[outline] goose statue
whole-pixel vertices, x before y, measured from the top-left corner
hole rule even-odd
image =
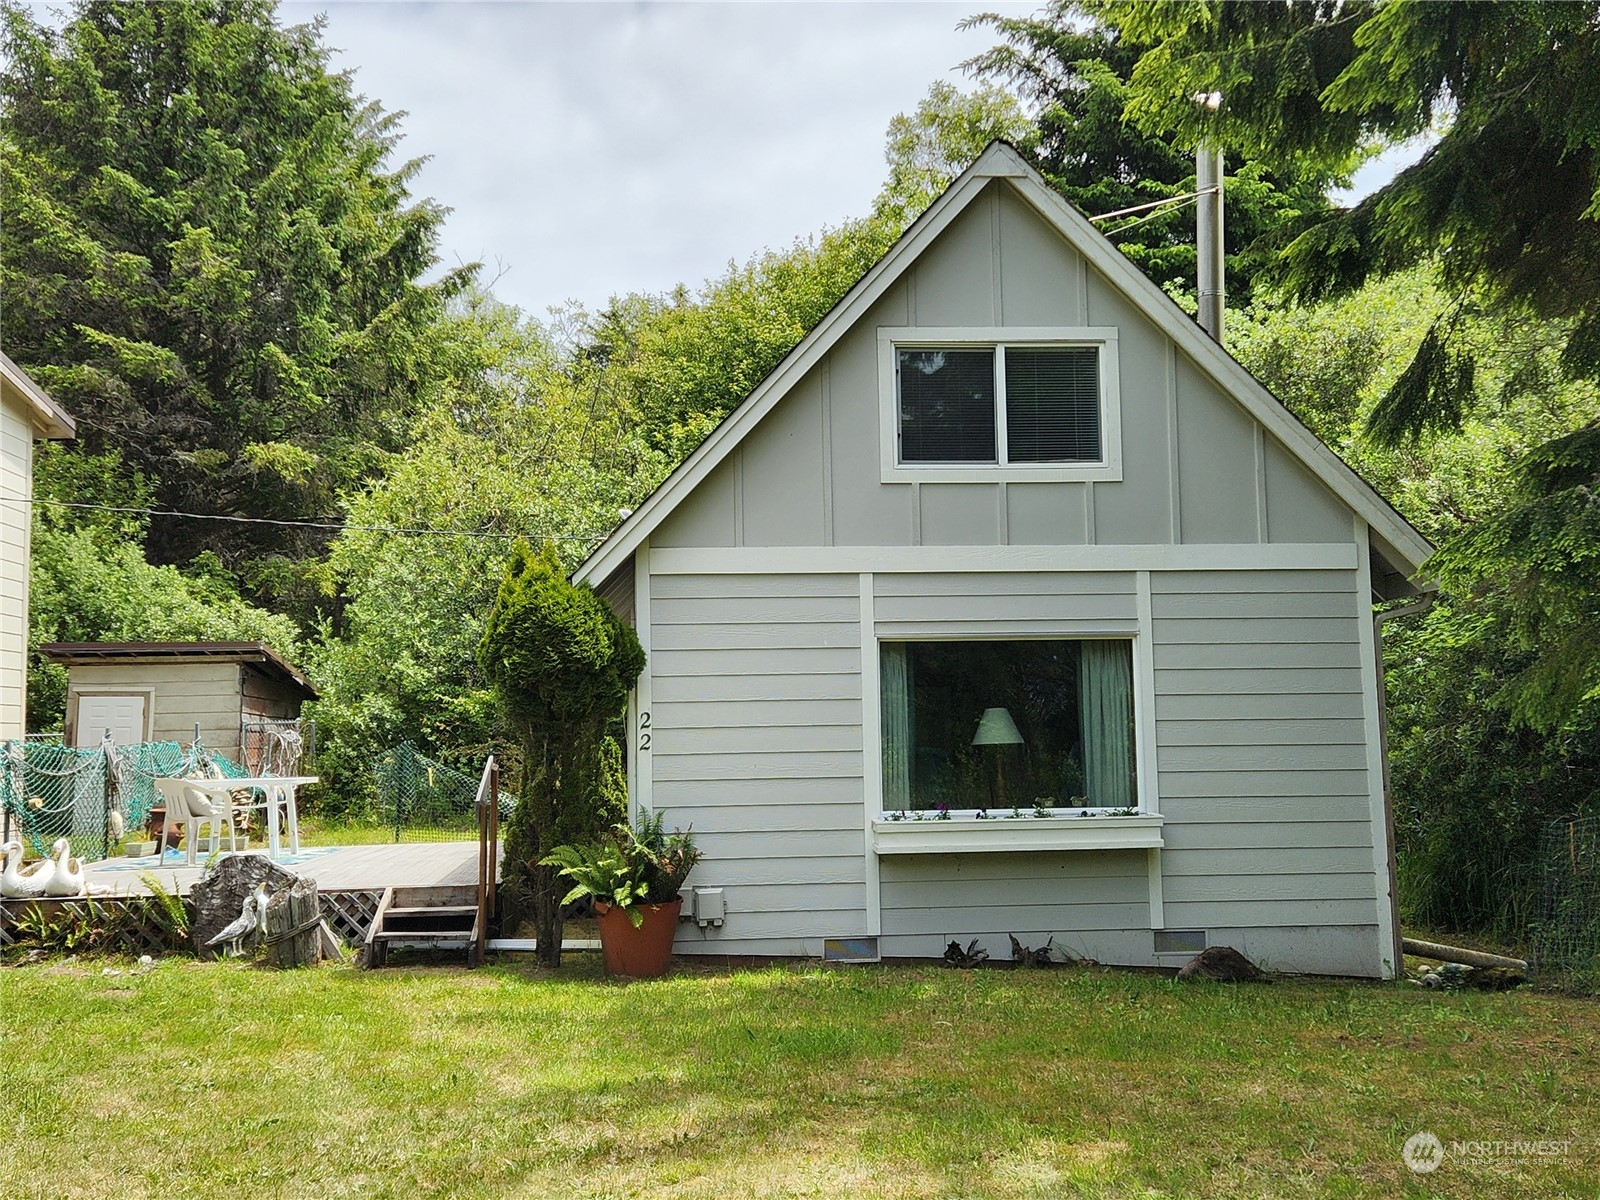
[[[56,871],[56,861],[52,858],[45,858],[23,871],[20,867],[24,847],[19,841],[5,842],[0,849],[4,855],[4,868],[0,878],[0,896],[8,898],[32,898],[41,896]]]
[[[63,837],[57,839],[52,848],[56,865],[56,869],[45,884],[44,893],[47,897],[70,898],[86,895],[86,875],[81,860],[71,857],[69,840]]]

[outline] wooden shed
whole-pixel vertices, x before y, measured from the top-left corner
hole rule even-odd
[[[190,741],[198,728],[204,746],[236,762],[244,762],[240,731],[247,720],[298,718],[302,701],[318,696],[306,676],[263,642],[179,642],[175,643],[55,643],[40,647],[45,656],[69,669],[64,739],[70,745],[95,746],[108,730],[119,744],[153,741]]]

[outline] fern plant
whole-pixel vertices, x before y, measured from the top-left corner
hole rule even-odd
[[[677,899],[687,875],[701,856],[690,831],[665,829],[663,814],[644,809],[637,829],[625,823],[617,823],[605,838],[595,843],[557,846],[539,864],[554,867],[574,884],[560,903],[564,904],[588,896],[625,910],[635,929],[644,922],[640,906],[667,903]]]

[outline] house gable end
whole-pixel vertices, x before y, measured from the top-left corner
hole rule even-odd
[[[577,579],[604,578],[647,537],[660,547],[1161,544],[1349,542],[1356,536],[1352,512],[1374,526],[1390,559],[1386,579],[1399,588],[1430,547],[1252,378],[1186,318],[1004,146],[995,146],[964,175],[684,465],[578,570]],[[1000,341],[1013,330],[1114,331],[1119,380],[1115,414],[1125,450],[1111,477],[1076,480],[1020,471],[988,480],[980,469],[959,480],[924,478],[900,483],[885,465],[883,422],[894,420],[893,398],[885,396],[884,331],[931,329]]]

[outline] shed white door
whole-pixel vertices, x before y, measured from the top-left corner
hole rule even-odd
[[[136,744],[145,740],[145,713],[146,697],[142,694],[93,694],[79,696],[75,740],[78,747],[97,747],[108,728],[113,739],[118,745]]]

